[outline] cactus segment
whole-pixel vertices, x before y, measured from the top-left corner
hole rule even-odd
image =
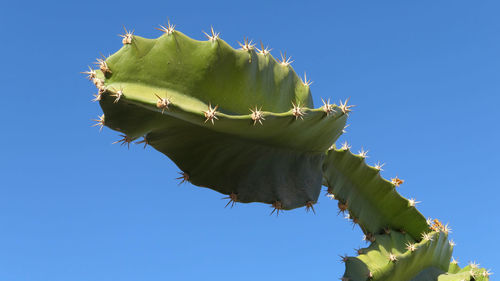
[[[415,240],[419,241],[422,233],[427,231],[428,225],[424,216],[413,206],[416,202],[405,199],[395,190],[394,184],[382,178],[379,169],[369,166],[365,163],[363,155],[355,155],[350,152],[348,144],[344,144],[341,149],[332,148],[327,154],[323,167],[323,185],[327,186],[329,193],[334,195],[337,200],[348,209],[350,217],[358,223],[365,234],[380,234],[386,229],[402,230],[406,232]]]
[[[333,104],[327,115],[323,108],[313,109],[309,86],[304,84],[289,65],[281,65],[269,54],[259,54],[252,48],[236,50],[220,39],[216,32],[212,31],[209,41],[196,41],[173,29],[156,39],[147,39],[132,35],[130,44],[125,44],[119,51],[100,63],[101,71],[96,70],[94,82],[99,88],[99,101],[104,113],[102,124],[127,136],[127,143],[143,136],[143,141],[171,158],[188,177],[192,184],[213,189],[227,195],[234,195],[234,202],[261,202],[271,204],[280,203],[279,210],[287,210],[316,203],[321,187],[324,153],[341,134],[347,117],[340,107]]]
[[[446,234],[435,232],[430,233],[431,240],[423,240],[417,244],[410,235],[392,231],[388,234],[375,235],[375,241],[367,248],[358,250],[359,256],[346,258],[346,270],[344,276],[347,280],[355,281],[366,280],[374,280],[395,281],[410,280],[422,271],[428,268],[436,268],[446,272],[449,266],[452,249],[448,242]]]

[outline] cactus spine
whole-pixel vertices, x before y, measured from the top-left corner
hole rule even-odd
[[[92,101],[98,101],[105,114],[93,120],[101,130],[104,125],[123,134],[116,143],[129,147],[132,142],[151,146],[173,160],[182,171],[179,180],[215,190],[228,196],[226,207],[236,203],[263,202],[273,206],[272,214],[300,207],[313,211],[322,185],[326,185],[328,195],[338,200],[339,212],[346,212],[355,224],[359,225],[371,245],[367,248],[358,250],[358,257],[341,257],[347,266],[342,280],[488,280],[489,272],[474,265],[460,269],[451,258],[453,243],[447,240],[449,229],[438,221],[428,222],[417,209],[415,199],[405,199],[395,189],[404,182],[397,177],[387,181],[380,174],[383,164],[368,166],[365,161],[367,150],[353,155],[347,142],[338,150],[334,144],[345,128],[347,118],[353,106],[344,101],[336,105],[324,100],[320,108],[314,108],[310,91],[311,82],[306,75],[301,79],[291,67],[292,59],[282,52],[280,60],[276,60],[262,42],[260,50],[247,37],[240,43],[241,49],[234,49],[220,38],[220,34],[211,27],[206,41],[193,40],[175,29],[170,23],[157,29],[164,33],[157,39],[142,38],[125,29],[122,39],[123,47],[116,53],[107,58],[99,58],[96,63],[99,69],[84,72],[99,90]]]

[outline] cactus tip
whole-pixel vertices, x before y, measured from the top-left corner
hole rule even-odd
[[[377,162],[377,164],[375,164],[374,168],[378,170],[379,171],[384,171],[382,168],[384,167],[385,163],[381,163],[379,162],[381,161]]]
[[[294,104],[296,103],[292,102],[293,107],[292,109],[292,113],[294,117],[295,115],[295,120],[297,120],[300,116],[301,120],[305,114],[303,111],[304,108],[300,106],[300,103]]]
[[[316,216],[316,213],[313,205],[316,204],[312,201],[307,201],[306,204],[306,212],[309,212],[311,209],[312,211]]]
[[[347,98],[344,102],[340,101],[339,103],[341,104],[339,106],[343,113],[348,116],[350,114],[347,114],[353,110],[349,109],[353,107],[356,105],[347,105],[348,102],[350,98]]]
[[[302,80],[302,84],[307,87],[308,87],[314,82],[308,79],[307,78],[306,72],[304,72],[304,79]]]
[[[162,98],[158,95],[155,92],[155,95],[157,98],[158,99],[156,103],[157,108],[162,110],[162,115],[164,112],[164,111],[169,109],[169,107],[168,107],[171,103],[170,99],[168,97],[164,98]]]
[[[98,119],[92,119],[92,121],[96,121],[96,124],[92,125],[92,127],[97,126],[99,126],[99,131],[101,132],[104,125],[105,119],[105,115],[103,114],[100,116],[98,116]]]
[[[256,44],[254,44],[252,40],[247,40],[249,39],[245,37],[244,40],[244,42],[242,43],[238,41],[238,43],[241,47],[241,49],[249,52],[253,50]]]
[[[282,203],[279,201],[275,201],[272,205],[273,211],[269,214],[272,215],[276,210],[276,216],[278,216],[281,209],[282,212],[283,208]]]
[[[333,104],[330,104],[330,99],[328,99],[325,103],[325,101],[322,97],[323,107],[322,105],[323,110],[326,114],[327,116],[335,112]]]
[[[147,136],[145,135],[144,134],[143,139],[144,140],[136,142],[136,144],[139,144],[144,143],[144,148],[145,150],[148,144],[149,146],[149,143],[147,139]]]
[[[348,150],[353,146],[350,146],[347,141],[343,141],[345,142],[342,144],[341,150],[347,151]]]
[[[404,180],[400,179],[396,176],[395,178],[391,178],[391,182],[395,187],[399,187],[400,185],[404,183]]]
[[[414,207],[417,205],[415,204],[421,203],[421,201],[417,201],[413,198],[410,198],[408,201],[410,202],[408,203],[410,207]]]
[[[268,48],[270,47],[264,47],[263,43],[262,42],[261,40],[260,42],[261,48],[260,50],[257,48],[258,53],[263,55],[265,56],[271,52],[269,51],[273,50]]]
[[[358,157],[359,156],[363,158],[368,158],[367,154],[368,152],[368,150],[365,151],[362,147],[361,149],[358,153]]]

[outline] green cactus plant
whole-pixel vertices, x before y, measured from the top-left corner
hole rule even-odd
[[[95,120],[100,128],[105,126],[122,133],[122,139],[116,142],[129,146],[131,142],[144,143],[167,155],[182,170],[180,180],[228,195],[228,204],[258,202],[271,204],[274,208],[273,213],[305,206],[310,210],[317,201],[322,185],[326,185],[329,196],[339,200],[339,212],[348,212],[351,219],[360,226],[371,246],[358,251],[359,257],[342,257],[347,267],[342,280],[488,280],[489,271],[471,266],[460,269],[451,259],[452,243],[447,240],[448,228],[437,221],[429,222],[415,209],[416,201],[403,198],[396,189],[403,181],[397,178],[387,181],[380,176],[381,165],[370,167],[364,162],[365,152],[355,155],[351,153],[346,142],[339,150],[333,145],[343,131],[351,106],[342,101],[337,105],[324,101],[320,108],[314,108],[307,78],[301,79],[291,67],[291,59],[282,53],[281,60],[276,60],[262,44],[260,49],[245,38],[240,49],[231,48],[212,27],[206,41],[196,41],[179,32],[170,23],[165,27],[161,26],[162,36],[153,40],[139,37],[127,31],[122,37],[123,48],[109,57],[97,60],[98,69],[84,72],[99,90],[93,101],[99,101],[104,114]]]

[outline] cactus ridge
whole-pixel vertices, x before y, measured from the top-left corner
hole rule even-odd
[[[415,202],[404,198],[396,191],[395,184],[383,178],[380,174],[380,167],[372,167],[366,164],[364,154],[354,155],[346,144],[340,150],[335,147],[328,151],[323,167],[323,184],[328,188],[327,192],[334,195],[349,212],[350,217],[357,222],[365,234],[376,234],[383,233],[384,229],[401,230],[407,232],[414,240],[419,240],[423,232],[427,231],[428,227],[426,219],[415,207]]]
[[[189,182],[198,186],[207,187],[228,195],[235,194],[238,202],[261,202],[271,204],[280,201],[280,209],[288,210],[316,202],[321,188],[323,154],[341,134],[347,117],[342,108],[335,105],[329,105],[328,112],[323,108],[313,109],[308,80],[304,82],[298,77],[290,66],[278,63],[270,54],[258,54],[248,40],[244,51],[233,49],[213,31],[209,41],[196,41],[177,31],[165,32],[158,39],[146,39],[130,34],[131,41],[110,57],[98,60],[99,70],[86,72],[100,90],[97,97],[105,115],[97,121],[99,126],[103,125],[123,133],[122,143],[127,145],[140,137],[145,137],[142,142],[153,147],[171,158],[183,172],[189,175]]]

